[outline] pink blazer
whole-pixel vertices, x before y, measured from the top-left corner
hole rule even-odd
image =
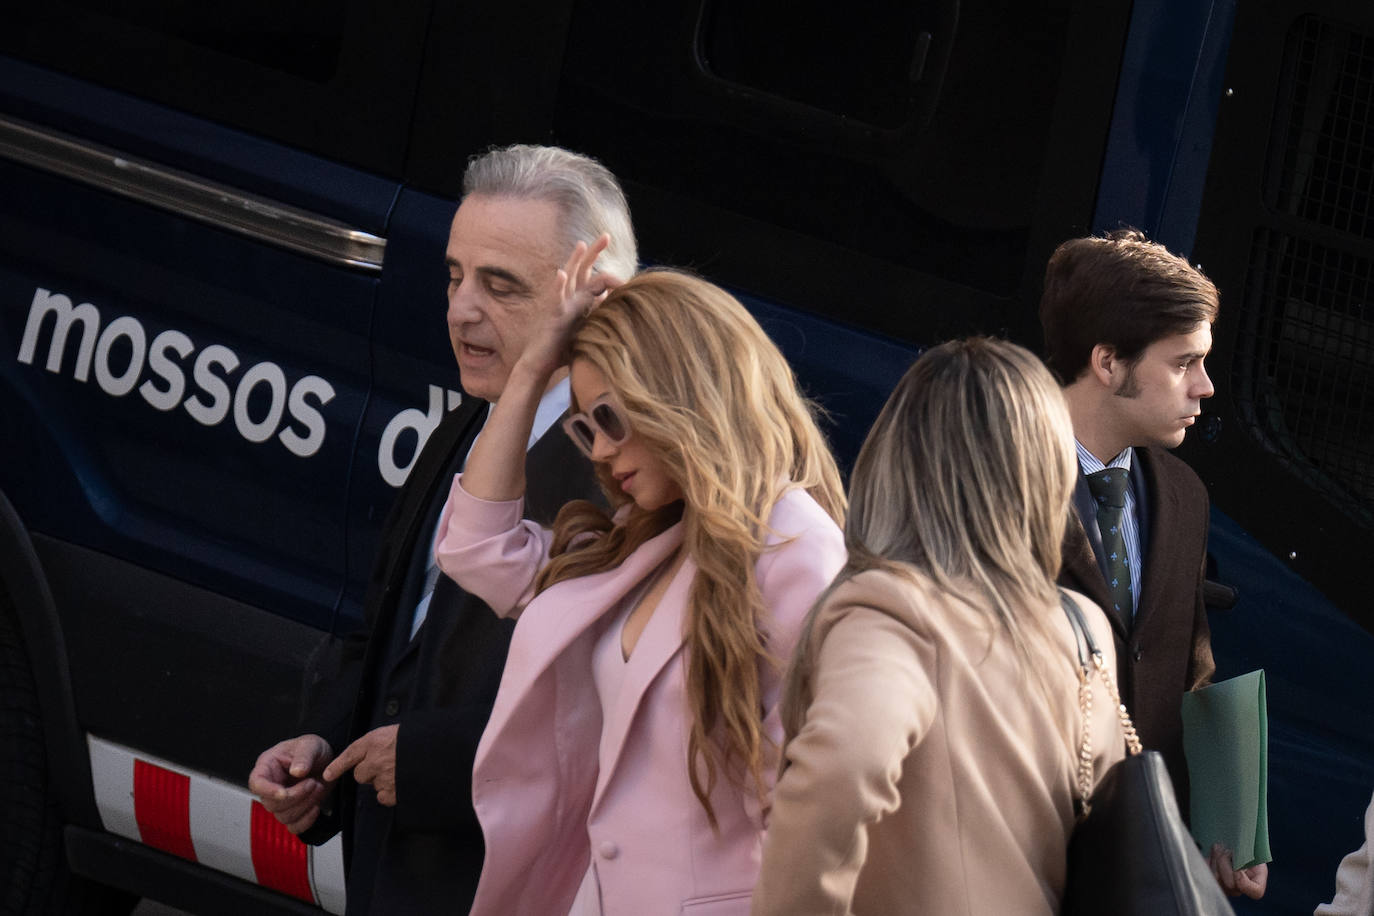
[[[688,707],[685,689],[684,613],[696,566],[689,557],[675,576],[631,654],[618,703],[605,723],[590,673],[596,622],[682,542],[681,523],[645,543],[617,569],[558,583],[530,601],[534,578],[547,557],[550,532],[522,519],[521,501],[489,502],[472,497],[454,480],[436,558],[444,571],[502,615],[520,614],[496,702],[476,755],[472,792],[486,842],[486,855],[472,914],[558,916],[566,913],[593,859],[607,916],[680,913],[695,916],[747,915],[758,870],[766,815],[752,793],[721,777],[710,794],[719,829],[713,832],[691,788],[687,771]],[[841,531],[807,493],[794,488],[778,499],[767,522],[774,533],[757,565],[757,578],[767,608],[766,645],[779,664],[761,666],[765,731],[773,744],[763,770],[771,779],[782,734],[778,708],[781,668],[791,654],[807,611],[846,560]]]

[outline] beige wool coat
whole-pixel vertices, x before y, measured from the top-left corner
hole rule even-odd
[[[752,913],[758,916],[837,914],[974,916],[1057,913],[1065,877],[1067,844],[1074,822],[1076,757],[1081,735],[1076,654],[1071,627],[1058,604],[1033,610],[1049,622],[1060,656],[1046,660],[1049,696],[1024,672],[1004,631],[990,629],[986,617],[940,593],[929,581],[871,569],[836,587],[821,607],[795,661],[804,687],[784,702],[783,717],[787,735]],[[1106,691],[1094,677],[1091,731],[1095,779],[1124,755],[1124,737]],[[1111,630],[1101,610],[1075,593],[1110,669],[1114,667]]]
[[[1367,916],[1374,913],[1374,797],[1364,816],[1365,840],[1360,847],[1346,856],[1340,863],[1336,876],[1336,892],[1332,902],[1318,905],[1313,916]]]

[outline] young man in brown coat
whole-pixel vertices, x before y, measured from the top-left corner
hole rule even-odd
[[[1048,263],[1040,309],[1049,365],[1061,381],[1074,427],[1081,473],[1065,543],[1061,584],[1089,595],[1106,610],[1115,638],[1120,690],[1145,746],[1163,754],[1185,813],[1188,805],[1188,776],[1182,748],[1181,695],[1209,683],[1215,669],[1203,596],[1209,497],[1197,474],[1166,450],[1179,446],[1214,389],[1204,367],[1219,306],[1218,290],[1200,271],[1134,229],[1071,240],[1058,247]],[[1227,892],[1261,896],[1268,876],[1265,865],[1235,873],[1225,849],[1212,855],[1213,868]]]

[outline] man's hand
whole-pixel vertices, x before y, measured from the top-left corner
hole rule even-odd
[[[320,805],[330,789],[322,779],[322,771],[332,758],[332,751],[327,741],[318,735],[308,734],[278,743],[261,754],[249,776],[248,789],[259,797],[264,807],[296,835],[313,825],[320,813]]]
[[[1267,864],[1258,864],[1242,870],[1234,870],[1232,852],[1219,843],[1213,845],[1209,859],[1209,864],[1220,886],[1230,896],[1244,895],[1252,899],[1261,899],[1267,887]]]
[[[323,777],[326,783],[332,783],[351,768],[356,782],[371,784],[376,792],[378,803],[393,807],[396,803],[396,748],[399,725],[391,725],[375,729],[363,735],[351,744],[324,770]]]

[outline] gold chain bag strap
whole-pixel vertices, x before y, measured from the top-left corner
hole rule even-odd
[[[1164,761],[1157,752],[1144,750],[1103,653],[1099,651],[1078,605],[1061,591],[1061,604],[1075,632],[1079,658],[1079,704],[1083,721],[1076,776],[1077,821],[1069,846],[1061,915],[1111,914],[1121,916],[1234,916],[1234,912],[1183,822]],[[1092,701],[1091,680],[1095,669],[1117,709],[1129,755],[1109,768],[1095,787],[1093,782]]]
[[[1080,749],[1078,760],[1077,785],[1079,796],[1076,805],[1076,814],[1080,821],[1091,812],[1091,798],[1094,782],[1091,728],[1093,705],[1091,677],[1095,668],[1115,708],[1123,730],[1128,753],[1133,756],[1141,754],[1143,749],[1128,710],[1122,701],[1114,678],[1107,666],[1101,651],[1094,642],[1078,607],[1061,591],[1061,601],[1075,630],[1079,659],[1078,677],[1079,681],[1078,696],[1082,722]]]

